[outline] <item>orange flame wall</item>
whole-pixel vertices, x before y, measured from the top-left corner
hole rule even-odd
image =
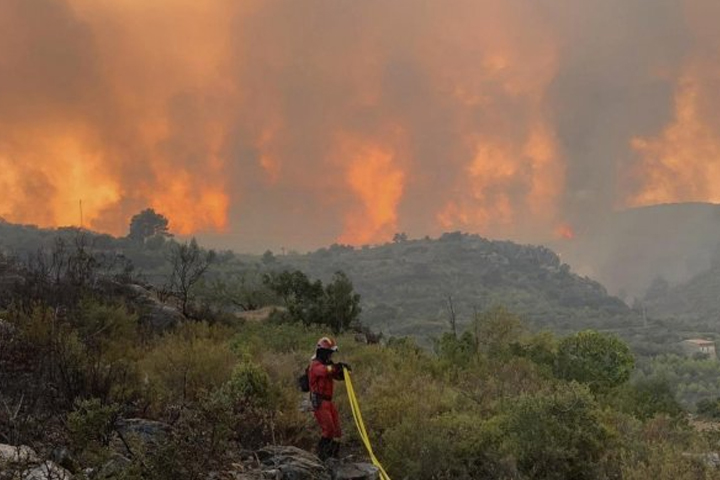
[[[474,0],[442,1],[221,0],[210,2],[183,0],[5,0],[0,7],[0,216],[10,221],[51,225],[79,224],[78,200],[83,200],[85,226],[122,235],[131,216],[148,205],[170,217],[172,231],[185,234],[212,231],[234,233],[238,242],[314,246],[334,241],[356,244],[386,241],[398,230],[421,236],[456,229],[526,239],[571,238],[574,226],[592,221],[598,212],[635,205],[687,200],[720,201],[713,187],[720,180],[719,45],[713,21],[720,13],[712,0],[675,2]]]
[[[630,200],[631,205],[647,205],[683,201],[720,202],[720,113],[720,35],[717,28],[717,20],[720,16],[720,4],[696,1],[688,1],[685,7],[686,17],[694,27],[691,40],[698,49],[686,58],[674,76],[673,117],[659,133],[647,136],[638,136],[632,140],[632,149],[641,156],[632,173],[635,188]]]

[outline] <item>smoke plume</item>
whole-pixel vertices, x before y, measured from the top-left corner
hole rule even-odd
[[[0,216],[11,221],[51,226],[79,224],[79,200],[83,200],[84,226],[116,234],[125,233],[130,216],[148,206],[168,216],[175,233],[221,233],[227,246],[256,249],[281,245],[302,249],[334,242],[357,244],[387,241],[400,230],[414,237],[457,229],[491,236],[537,241],[580,234],[612,211],[632,206],[681,201],[720,201],[715,185],[720,181],[720,34],[715,24],[720,8],[715,0],[507,0],[502,2],[487,0],[255,0],[200,2],[188,0],[2,0],[0,8]]]

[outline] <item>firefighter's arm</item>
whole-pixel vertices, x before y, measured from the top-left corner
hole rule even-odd
[[[334,378],[337,374],[340,369],[336,364],[331,363],[327,364],[320,365],[315,368],[315,375],[319,377],[327,377]]]
[[[351,368],[345,363],[340,362],[332,365],[333,371],[332,375],[334,379],[340,380],[344,380],[345,376],[345,370],[351,371]]]
[[[334,379],[340,379],[342,375],[342,368],[337,364],[332,363],[327,365],[326,366],[327,375]]]

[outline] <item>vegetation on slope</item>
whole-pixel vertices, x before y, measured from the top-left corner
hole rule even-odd
[[[479,236],[455,232],[443,234],[439,239],[410,240],[399,234],[395,242],[377,246],[357,248],[335,245],[306,254],[275,255],[268,251],[262,256],[240,255],[229,252],[218,252],[212,273],[207,278],[208,290],[223,294],[227,305],[237,307],[248,302],[265,304],[273,299],[262,294],[263,276],[267,273],[278,274],[286,270],[300,270],[310,277],[330,282],[338,270],[348,275],[362,299],[363,321],[369,326],[390,335],[415,335],[427,337],[441,333],[447,325],[447,303],[451,298],[459,325],[468,325],[476,312],[501,304],[521,316],[533,328],[550,328],[558,332],[568,332],[583,328],[623,328],[641,324],[642,319],[619,299],[608,295],[603,286],[593,280],[576,275],[555,253],[545,247],[520,245],[507,241],[490,241]],[[167,258],[177,243],[163,231],[142,240],[87,234],[96,250],[122,253],[149,282],[161,287],[171,271]],[[46,230],[0,224],[0,247],[21,257],[31,255],[39,248],[50,246],[53,238]],[[67,229],[58,233],[71,240],[78,230]]]
[[[358,249],[337,245],[305,255],[290,255],[276,258],[277,263],[298,268],[313,276],[324,278],[336,270],[343,270],[350,276],[364,300],[364,322],[393,334],[440,333],[447,323],[446,303],[451,297],[460,324],[469,324],[476,310],[482,311],[495,305],[503,305],[523,317],[526,322],[537,328],[547,327],[560,331],[570,331],[586,327],[605,328],[637,323],[638,317],[619,299],[609,296],[600,284],[572,273],[554,252],[542,246],[525,246],[506,241],[490,241],[479,236],[456,232],[443,234],[439,239],[403,240],[375,247]]]
[[[708,269],[696,275],[686,282],[675,285],[670,284],[661,277],[655,280],[648,291],[644,301],[650,314],[662,318],[674,318],[686,324],[691,325],[697,328],[720,333],[718,322],[720,318],[720,254],[717,259],[710,265]]]
[[[266,444],[292,444],[311,449],[318,435],[311,415],[297,408],[302,397],[294,380],[307,363],[317,338],[330,329],[289,314],[261,322],[242,322],[218,308],[197,283],[192,288],[192,307],[197,317],[160,330],[140,321],[144,313],[120,295],[101,286],[110,281],[120,284],[136,281],[127,271],[100,261],[76,242],[77,247],[51,256],[50,268],[3,262],[4,274],[15,272],[19,278],[4,298],[0,338],[1,428],[3,442],[29,445],[46,457],[67,449],[63,464],[81,478],[115,464],[116,478],[137,479],[205,478],[208,471],[222,472],[241,460],[244,452]],[[550,333],[531,333],[518,316],[498,307],[479,311],[469,324],[438,336],[432,350],[420,348],[412,338],[390,338],[383,344],[356,343],[354,332],[340,333],[341,360],[352,364],[357,392],[374,445],[391,475],[423,480],[451,478],[506,479],[704,479],[715,474],[704,460],[717,440],[712,433],[700,434],[688,426],[684,412],[663,380],[631,380],[635,361],[627,346],[612,335],[588,330],[559,338]],[[353,431],[345,396],[339,388],[338,401],[346,430],[345,451],[362,455],[361,443]],[[153,428],[163,441],[145,438]],[[131,431],[141,421],[145,429]]]

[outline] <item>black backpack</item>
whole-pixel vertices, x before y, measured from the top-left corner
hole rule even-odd
[[[297,384],[299,389],[303,392],[310,392],[309,369],[309,367],[307,367],[302,375],[297,378]]]

